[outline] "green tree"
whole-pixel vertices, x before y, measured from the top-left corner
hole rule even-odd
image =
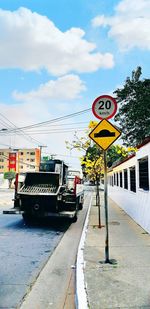
[[[87,132],[87,136],[79,138],[75,132],[74,136],[74,140],[70,143],[71,142],[66,142],[66,145],[68,149],[77,149],[80,151],[84,152],[83,156],[80,158],[81,162],[82,169],[84,177],[88,178],[90,180],[95,184],[96,184],[96,204],[98,207],[98,223],[99,227],[101,227],[101,223],[100,204],[99,185],[100,179],[103,173],[103,165],[104,167],[102,152],[96,145],[91,146],[91,141],[88,135],[89,132]],[[96,123],[92,122],[92,127],[90,123],[89,126],[90,129],[96,125]]]
[[[141,67],[137,67],[137,69],[132,72],[132,78],[127,77],[124,87],[122,89],[118,89],[114,92],[116,96],[117,101],[119,105],[119,110],[114,120],[119,122],[120,128],[122,132],[122,138],[124,145],[129,146],[136,146],[144,141],[148,137],[150,136],[150,79],[139,80],[142,74]]]
[[[80,159],[81,159],[81,165],[83,173],[84,176],[95,182],[97,180],[98,182],[100,178],[102,174],[103,174],[102,169],[103,171],[102,160],[100,165],[99,163],[101,162],[97,159],[102,158],[103,160],[103,151],[97,144],[93,144],[93,143],[89,137],[89,133],[91,129],[92,129],[97,125],[97,121],[90,121],[89,126],[89,130],[85,133],[87,133],[87,136],[79,138],[75,132],[74,137],[74,138],[72,142],[71,143],[67,141],[66,142],[66,147],[71,150],[76,149],[84,153]],[[124,158],[133,153],[135,153],[136,149],[135,147],[127,147],[120,145],[112,145],[107,151],[107,163],[108,167],[112,166],[114,162],[123,160]]]
[[[91,141],[88,135],[89,131],[87,131],[87,136],[79,138],[75,132],[74,137],[74,138],[72,142],[71,143],[67,141],[66,144],[67,148],[71,150],[76,149],[83,153],[84,153],[80,159],[81,161],[81,165],[83,173],[84,176],[95,183],[96,181],[99,182],[102,171],[102,161],[98,159],[103,156],[102,151],[96,144],[92,145],[91,146]],[[89,125],[89,129],[94,128],[97,123],[98,122],[91,121]]]
[[[112,145],[107,151],[107,166],[110,167],[116,162],[120,162],[124,160],[124,159],[130,155],[135,153],[138,150],[134,147],[125,147],[121,145],[117,144],[118,145]]]
[[[81,164],[84,176],[86,177],[94,183],[97,183],[97,185],[100,181],[100,179],[104,172],[103,154],[101,150],[95,145],[92,147],[88,147],[88,148],[84,156],[81,157]]]
[[[4,175],[4,179],[8,179],[9,183],[9,188],[11,188],[13,178],[14,179],[15,179],[16,173],[13,171],[8,171],[10,172],[5,172]]]
[[[75,132],[74,139],[71,143],[67,141],[66,144],[67,148],[71,150],[72,149],[77,149],[80,151],[84,152],[84,154],[81,158],[80,157],[83,174],[85,177],[92,181],[96,184],[96,204],[98,207],[98,223],[100,228],[101,226],[100,200],[99,187],[100,180],[104,173],[104,165],[103,152],[100,147],[97,146],[97,144],[93,144],[90,139],[88,135],[89,132],[87,132],[87,136],[79,138]],[[110,167],[116,160],[121,159],[127,156],[129,152],[133,151],[133,149],[128,149],[122,146],[118,145],[112,145],[107,152],[108,167],[109,166]],[[89,125],[89,129],[93,129],[97,124],[97,122],[91,121]]]

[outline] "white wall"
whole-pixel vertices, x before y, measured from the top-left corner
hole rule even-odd
[[[136,156],[121,164],[114,168],[112,172],[108,173],[108,176],[113,175],[114,172],[118,172],[124,169],[128,169],[132,166],[136,165],[136,192],[134,192],[130,191],[129,171],[128,174],[128,190],[121,188],[118,186],[112,186],[108,185],[108,193],[110,198],[112,199],[128,214],[140,225],[148,232],[150,233],[150,190],[148,191],[139,188],[138,166],[138,162],[137,160],[142,158],[143,157],[148,156],[149,174],[149,187],[150,185],[150,142],[142,147],[137,151]]]

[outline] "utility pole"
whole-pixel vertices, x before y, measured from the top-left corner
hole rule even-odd
[[[40,149],[40,162],[41,164],[42,154],[42,148],[46,148],[48,146],[44,145],[40,145],[38,146]]]

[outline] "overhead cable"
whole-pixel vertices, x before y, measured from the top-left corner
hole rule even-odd
[[[8,121],[8,124],[9,123],[15,127],[15,129],[12,129],[9,124],[6,126],[5,124],[6,129],[8,130],[4,131],[5,128],[4,128],[1,130],[4,134],[5,136],[7,131],[7,133],[14,131],[15,133],[16,131],[17,133],[18,129],[21,134],[22,136],[23,134],[24,138],[28,139],[29,142],[29,138],[31,143],[31,139],[33,144],[33,141],[35,145],[35,143],[38,144],[42,144],[42,143],[33,138],[29,135],[25,133],[22,129],[20,129],[5,116],[0,113],[1,116]]]
[[[15,125],[16,129],[10,129],[9,132],[16,132],[22,130],[28,129],[31,128],[35,128],[41,126],[47,125],[55,122],[61,121],[65,119],[67,119],[81,115],[84,113],[86,113],[92,110],[91,109],[90,107],[89,109],[87,109],[74,113],[63,116],[49,120],[38,123],[35,124],[22,127],[16,127]]]

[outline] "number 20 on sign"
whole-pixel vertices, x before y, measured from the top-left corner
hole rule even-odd
[[[112,118],[115,114],[117,110],[117,103],[115,99],[108,95],[102,95],[95,99],[94,103],[93,101],[92,109],[94,116],[100,119],[107,119]]]

